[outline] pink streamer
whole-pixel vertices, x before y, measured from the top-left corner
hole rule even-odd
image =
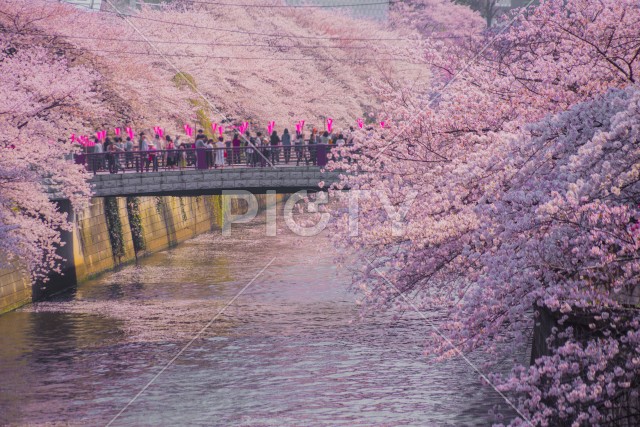
[[[333,126],[333,119],[329,118],[327,118],[326,122],[327,130],[330,134],[332,132]]]

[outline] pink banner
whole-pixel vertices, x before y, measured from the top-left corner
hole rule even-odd
[[[327,118],[326,121],[326,128],[329,133],[331,133],[333,128],[333,119],[331,118]]]
[[[116,136],[120,136],[121,134],[121,130],[120,128],[116,128],[114,129],[115,133]]]

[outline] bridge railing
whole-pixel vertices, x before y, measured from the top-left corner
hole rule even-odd
[[[151,172],[162,170],[200,169],[208,169],[230,167],[271,167],[266,158],[276,167],[295,165],[299,166],[310,165],[325,166],[331,157],[331,150],[337,147],[333,145],[317,144],[308,145],[295,145],[259,146],[255,149],[251,147],[197,148],[184,148],[168,150],[128,151],[112,151],[100,153],[85,153],[76,155],[75,162],[84,165],[89,172],[98,173]]]

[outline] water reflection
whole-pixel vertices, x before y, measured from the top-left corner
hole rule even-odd
[[[260,277],[113,425],[242,425],[251,426],[346,425],[365,426],[486,425],[492,421],[487,413],[501,398],[480,383],[467,365],[459,359],[443,363],[429,362],[421,355],[425,326],[418,317],[395,320],[384,317],[357,321],[354,297],[345,291],[348,278],[334,267],[331,248],[326,238],[301,239],[280,230],[278,238],[264,237],[264,225],[239,226],[229,239],[216,234],[202,236],[178,247],[144,259],[139,266],[130,266],[79,286],[74,295],[0,317],[0,425],[39,424],[104,425],[160,370],[200,328],[208,322],[274,255],[277,259]]]

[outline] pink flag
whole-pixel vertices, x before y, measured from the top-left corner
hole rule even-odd
[[[327,118],[326,123],[327,130],[330,134],[332,132],[333,124],[333,119],[329,118]]]
[[[273,131],[275,127],[275,121],[270,121],[268,125],[268,132],[270,135]]]
[[[361,130],[363,128],[364,124],[364,120],[362,118],[358,118],[357,121],[358,126]]]
[[[121,129],[119,128],[115,128],[115,134],[116,136],[120,136],[121,134]]]

